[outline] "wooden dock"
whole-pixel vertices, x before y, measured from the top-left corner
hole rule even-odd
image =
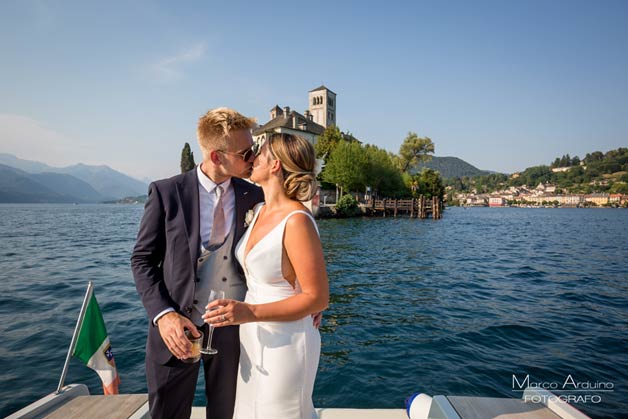
[[[364,207],[370,215],[376,216],[380,215],[383,217],[391,216],[396,217],[401,214],[408,215],[412,218],[424,219],[430,217],[434,219],[442,219],[443,204],[442,200],[436,196],[428,200],[425,196],[421,196],[413,199],[376,199],[367,202]]]

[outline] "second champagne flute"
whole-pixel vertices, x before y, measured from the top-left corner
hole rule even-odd
[[[208,332],[208,338],[206,346],[200,350],[201,353],[207,355],[213,355],[218,353],[218,349],[212,348],[211,344],[214,328],[213,324],[208,324],[209,329]],[[215,300],[224,299],[225,295],[224,291],[220,290],[215,290],[211,289],[208,299],[208,304]]]

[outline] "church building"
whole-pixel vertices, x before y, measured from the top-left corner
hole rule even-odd
[[[321,135],[327,126],[336,124],[336,94],[323,85],[308,92],[308,98],[309,108],[302,114],[290,109],[288,106],[281,108],[277,105],[270,110],[270,120],[263,125],[253,130],[253,136],[255,140],[265,138],[268,134],[277,133],[288,133],[301,136],[314,144],[317,137]]]

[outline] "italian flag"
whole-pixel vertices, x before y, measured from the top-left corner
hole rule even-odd
[[[81,360],[89,367],[97,372],[103,382],[104,395],[114,394],[118,394],[118,388],[120,381],[117,371],[113,354],[103,318],[94,293],[92,293],[86,309],[84,318],[80,327],[79,335],[72,355]]]

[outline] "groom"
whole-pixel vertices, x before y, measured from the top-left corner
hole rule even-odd
[[[191,357],[191,345],[185,335],[186,328],[196,337],[202,331],[207,342],[208,327],[201,317],[204,313],[210,289],[224,290],[227,298],[243,300],[246,290],[243,274],[234,256],[234,248],[245,229],[245,213],[264,198],[261,189],[241,179],[250,177],[253,159],[251,130],[255,121],[228,108],[212,109],[200,118],[197,131],[198,139],[204,161],[193,170],[171,178],[154,182],[149,186],[148,198],[131,260],[136,287],[149,318],[149,326],[146,350],[146,370],[151,418],[189,418],[201,363],[186,363],[182,360]],[[240,348],[238,326],[215,329],[211,345],[218,350],[217,356],[203,356],[203,364],[207,402],[206,415],[208,419],[232,419]]]

